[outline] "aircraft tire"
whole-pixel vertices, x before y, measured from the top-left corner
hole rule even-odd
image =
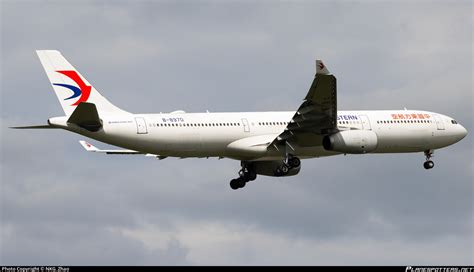
[[[291,168],[296,168],[300,166],[301,164],[301,163],[300,159],[296,157],[291,157],[293,158],[289,159],[288,163]]]
[[[232,179],[230,182],[230,187],[234,190],[236,190],[240,188],[239,185],[238,180],[236,179]]]
[[[257,178],[257,174],[255,172],[251,171],[249,172],[247,172],[245,176],[245,178],[247,182],[249,181],[253,181]]]
[[[426,161],[423,165],[425,169],[430,169],[434,167],[434,162],[430,160]]]
[[[246,179],[245,179],[241,177],[235,180],[238,182],[236,182],[238,186],[238,188],[242,188],[245,187],[246,183]]]

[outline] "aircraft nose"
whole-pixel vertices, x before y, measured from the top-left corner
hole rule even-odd
[[[465,128],[461,125],[458,126],[460,126],[459,133],[460,140],[464,138],[467,134],[467,129]]]

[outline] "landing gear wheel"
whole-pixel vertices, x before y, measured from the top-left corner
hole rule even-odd
[[[295,157],[291,157],[288,161],[288,165],[292,168],[296,168],[300,166],[301,164],[301,162],[299,158]]]
[[[236,179],[232,179],[230,182],[230,187],[234,190],[238,189],[240,188],[238,182],[238,180]]]
[[[434,150],[426,150],[424,152],[426,159],[425,163],[423,165],[425,169],[430,169],[434,167],[434,162],[430,159],[434,156],[433,155]]]
[[[430,169],[434,167],[434,162],[430,160],[426,161],[423,165],[425,169]]]
[[[236,178],[237,182],[238,188],[242,188],[245,187],[247,181],[243,178],[241,177],[237,179]]]
[[[257,178],[257,174],[255,172],[251,171],[250,172],[246,172],[244,176],[244,178],[248,181],[252,181],[256,179]]]
[[[287,174],[288,174],[289,170],[289,167],[285,164],[284,164],[280,165],[280,166],[276,168],[274,172],[275,176],[283,176]]]

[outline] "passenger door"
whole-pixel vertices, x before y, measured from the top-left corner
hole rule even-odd
[[[147,134],[147,128],[145,119],[142,117],[136,117],[135,119],[137,127],[137,134]]]
[[[241,119],[244,127],[244,132],[250,132],[250,128],[248,120],[245,118],[243,118]]]
[[[364,130],[371,130],[370,120],[369,119],[367,115],[359,115],[360,120],[361,118],[362,128]]]
[[[437,129],[440,130],[444,130],[445,128],[443,121],[438,115],[434,114],[433,116],[437,125]]]

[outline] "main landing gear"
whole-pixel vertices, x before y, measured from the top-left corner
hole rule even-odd
[[[247,182],[255,180],[257,177],[257,175],[253,166],[251,163],[243,162],[241,163],[242,167],[242,168],[239,172],[239,178],[230,180],[230,187],[234,190],[245,187],[245,186]]]
[[[288,155],[284,162],[279,166],[276,168],[274,172],[275,176],[283,176],[287,175],[289,171],[293,168],[295,168],[300,167],[301,163],[300,159],[291,155]]]
[[[434,163],[431,159],[433,156],[433,150],[428,150],[424,152],[425,156],[426,156],[426,160],[423,165],[425,169],[430,169],[434,167]]]

